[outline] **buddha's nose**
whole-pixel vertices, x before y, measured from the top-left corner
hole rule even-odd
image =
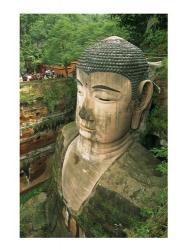
[[[87,121],[94,121],[94,117],[92,111],[89,109],[84,107],[84,104],[83,106],[80,110],[79,113],[79,117],[80,115],[81,119],[83,119]]]

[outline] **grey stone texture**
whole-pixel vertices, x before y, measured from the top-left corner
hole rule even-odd
[[[73,227],[70,222],[72,214],[77,223],[77,227],[80,227],[79,232],[83,231],[86,237],[129,237],[124,233],[124,229],[132,227],[133,220],[139,218],[141,209],[150,208],[154,207],[156,201],[159,194],[160,190],[166,183],[165,177],[159,177],[155,169],[159,161],[154,158],[150,152],[137,142],[134,142],[127,152],[116,160],[114,164],[106,171],[95,186],[91,195],[84,204],[79,213],[75,215],[68,207],[69,217],[69,226]],[[77,134],[77,129],[75,123],[72,122],[63,128],[59,134],[59,138],[64,138],[63,143],[61,139],[60,151],[58,146],[58,158],[61,158],[62,163],[67,147]],[[58,184],[59,199],[61,199],[62,207],[64,206],[61,188],[61,183],[58,174],[55,179]],[[59,176],[61,172],[59,164]]]
[[[81,69],[87,73],[96,72],[112,72],[120,74],[130,79],[132,83],[132,90],[133,98],[136,98],[137,94],[137,86],[140,81],[147,79],[148,73],[148,64],[142,50],[137,47],[124,39],[114,36],[105,39],[97,43],[93,46],[85,50],[79,60],[77,66],[77,68]]]

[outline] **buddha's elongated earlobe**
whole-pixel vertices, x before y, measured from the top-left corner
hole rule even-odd
[[[135,105],[132,117],[131,127],[132,129],[136,129],[139,127],[142,115],[142,113],[146,110],[150,103],[152,97],[153,91],[153,83],[149,80],[144,80],[139,83],[138,90],[138,98]]]

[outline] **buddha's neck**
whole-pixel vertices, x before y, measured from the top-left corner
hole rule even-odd
[[[133,142],[133,138],[131,134],[129,133],[122,138],[114,142],[110,143],[105,143],[105,144],[97,142],[94,142],[80,135],[78,136],[77,141],[77,150],[82,157],[84,159],[93,162],[97,162],[103,160],[110,160],[111,158],[115,159],[117,158],[125,152],[126,152],[129,147],[132,143]]]

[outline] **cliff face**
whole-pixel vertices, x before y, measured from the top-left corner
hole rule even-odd
[[[164,64],[163,66],[161,61],[159,62],[150,62],[149,65],[149,79],[151,79],[155,84],[155,95],[157,99],[157,102],[160,107],[167,108],[167,96],[168,96],[167,71]]]
[[[81,211],[77,215],[63,203],[63,197],[61,187],[61,169],[64,158],[64,153],[67,147],[67,140],[71,140],[69,135],[73,136],[72,123],[64,126],[56,141],[56,147],[52,163],[53,167],[52,175],[54,187],[47,202],[49,208],[53,206],[58,207],[58,216],[54,215],[52,208],[46,210],[50,221],[61,223],[61,227],[66,226],[71,233],[72,237],[133,237],[136,231],[135,222],[140,224],[148,218],[142,214],[146,211],[155,211],[161,199],[167,184],[166,176],[160,176],[156,171],[157,167],[160,162],[153,157],[146,149],[139,144],[135,144],[128,150],[127,154],[122,157],[107,171],[94,188],[93,192],[89,199],[84,203]],[[159,78],[156,74],[157,65],[152,67],[153,71],[149,78],[156,83],[155,88],[154,104],[161,109],[167,108],[167,80]],[[156,115],[154,111],[155,107],[153,107],[152,114],[152,119],[159,121],[160,116],[155,118]],[[154,133],[157,123],[151,126],[151,133]],[[156,92],[156,88],[160,88],[161,92]],[[80,183],[81,186],[81,178]]]
[[[25,83],[20,83],[20,183],[20,191],[24,192],[41,183],[49,178],[49,167],[48,167],[51,155],[54,151],[54,146],[59,128],[68,122],[74,119],[75,102],[76,90],[75,92],[76,87],[73,79],[62,79],[58,80],[49,80]]]
[[[74,213],[71,208],[68,208],[63,201],[62,184],[61,177],[62,163],[64,160],[66,151],[68,146],[77,135],[77,130],[73,122],[63,127],[58,136],[52,161],[52,176],[53,188],[48,191],[48,198],[46,204],[46,214],[49,219],[48,224],[48,230],[55,231],[53,224],[58,224],[65,238],[65,226],[71,233],[72,237],[127,237],[131,229],[132,231],[134,220],[140,221],[144,219],[141,216],[142,211],[156,207],[157,202],[160,198],[160,191],[166,184],[166,178],[159,176],[155,170],[159,160],[155,159],[152,154],[138,143],[134,143],[123,156],[116,160],[113,164],[103,175],[94,187],[90,196],[83,205],[78,213]],[[83,179],[81,175],[77,175],[80,185],[83,185]],[[56,213],[54,213],[54,207],[57,208]],[[80,195],[79,191],[76,195]]]
[[[70,79],[49,80],[26,82],[20,83],[20,165],[21,193],[42,182],[48,178],[48,164],[50,157],[54,151],[54,146],[58,132],[58,128],[71,121],[74,120],[75,101],[76,91],[76,85],[73,79],[69,78]],[[161,91],[155,91],[157,100],[157,104],[161,107],[167,107],[167,80],[161,80],[157,75],[156,71],[161,68],[161,63],[150,63],[149,68],[149,78],[155,82]]]
[[[73,140],[74,136],[72,124],[70,121],[75,121],[74,116],[76,93],[76,84],[71,80],[64,80],[48,80],[21,84],[20,89],[20,150],[21,184],[21,192],[25,192],[32,189],[32,191],[20,196],[22,197],[32,194],[34,198],[29,198],[21,207],[21,222],[23,237],[85,237],[85,232],[87,237],[135,237],[130,235],[136,229],[130,223],[137,219],[140,223],[144,223],[145,217],[139,218],[139,210],[120,195],[114,195],[113,186],[118,185],[120,189],[124,187],[129,189],[129,185],[123,185],[126,179],[134,189],[136,179],[142,176],[135,170],[131,173],[132,168],[127,169],[125,165],[121,161],[115,168],[111,169],[111,178],[106,176],[101,181],[95,193],[96,195],[90,199],[88,205],[77,218],[71,215],[67,210],[62,201],[61,186],[61,164],[64,158],[62,151],[65,152],[69,141]],[[156,76],[156,65],[152,69],[152,74],[150,77],[161,89],[160,93],[157,92],[155,86],[155,102],[158,107],[167,107],[167,80]],[[160,113],[154,112],[150,109],[149,119],[147,123],[151,126],[150,133],[155,132],[158,126],[160,132]],[[40,188],[47,183],[47,187],[43,191],[47,196],[40,202],[41,197],[37,198],[36,192],[41,193]],[[145,196],[145,202],[152,205],[155,199],[155,194],[150,197]],[[129,195],[132,201],[136,200],[141,193],[136,191]],[[48,179],[50,176],[50,180],[33,189],[32,188]],[[139,163],[142,156],[141,150],[140,156],[136,162]],[[117,178],[112,177],[118,172]],[[117,204],[117,210],[112,204]],[[135,180],[130,182],[132,176]],[[144,212],[151,210],[140,210]],[[151,187],[146,190],[151,191]],[[52,172],[49,167],[52,166]],[[100,207],[103,207],[99,213]],[[164,117],[166,115],[162,112]]]

